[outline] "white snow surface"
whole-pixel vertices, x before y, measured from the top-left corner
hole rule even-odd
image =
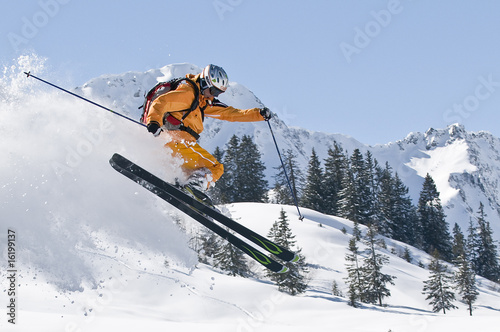
[[[451,186],[449,182],[449,174],[468,172],[473,172],[477,170],[477,167],[471,164],[468,158],[468,147],[465,141],[461,140],[453,143],[447,146],[441,147],[436,147],[435,149],[421,152],[427,156],[423,157],[416,157],[411,159],[407,166],[416,170],[419,176],[424,177],[428,174],[430,174],[440,191],[440,197],[442,204],[447,205],[452,199],[458,195],[459,190]]]
[[[303,209],[304,221],[299,221],[295,207],[269,204],[241,203],[220,207],[238,221],[262,234],[266,234],[282,209],[287,212],[292,230],[309,266],[309,285],[305,293],[294,297],[282,293],[265,277],[261,267],[253,264],[254,278],[228,277],[221,271],[197,262],[196,254],[188,245],[191,235],[199,229],[198,224],[109,167],[108,160],[114,152],[119,152],[164,179],[171,180],[178,175],[178,161],[171,158],[163,147],[166,138],[155,139],[143,128],[24,76],[21,71],[30,69],[34,75],[46,75],[43,59],[29,55],[4,70],[0,85],[0,152],[2,159],[0,166],[0,250],[3,257],[0,261],[0,331],[266,331],[303,331],[308,328],[317,331],[489,331],[498,325],[500,309],[499,286],[479,277],[480,295],[475,305],[474,316],[470,317],[463,302],[454,302],[460,308],[445,315],[432,312],[421,291],[429,272],[416,264],[429,262],[429,256],[414,248],[410,248],[413,262],[409,263],[398,257],[406,245],[386,238],[387,248],[382,251],[391,258],[384,271],[397,277],[384,307],[365,305],[357,309],[348,306],[346,298],[332,295],[331,289],[334,279],[346,295],[344,256],[353,226],[348,220]],[[458,200],[464,195],[474,209],[479,200],[471,201],[476,182],[467,182],[460,196],[453,185],[463,179],[458,176],[452,184],[438,172],[475,174],[479,163],[471,163],[465,138],[450,140],[450,134],[432,150],[422,144],[429,136],[413,133],[406,139],[410,143],[392,143],[385,146],[368,147],[348,137],[289,128],[278,119],[272,123],[281,148],[295,148],[301,160],[306,160],[313,145],[323,157],[334,138],[352,153],[353,148],[372,149],[377,158],[384,157],[402,170],[403,177],[416,183],[427,172],[432,174],[444,195],[443,202],[467,205]],[[185,64],[168,66],[145,73],[129,73],[98,78],[76,91],[132,117],[138,118],[140,101],[146,87],[155,83],[157,77],[164,79],[201,70],[196,66]],[[221,125],[209,123],[203,143],[208,146],[222,146],[232,134],[252,133],[263,151],[270,175],[277,164],[266,123]],[[7,236],[9,229],[16,233],[16,325],[8,323],[9,283],[7,264]],[[254,107],[260,103],[247,88],[232,82],[225,101],[239,107]],[[498,140],[485,134],[473,134],[482,138],[474,146],[485,145],[475,154],[481,160],[494,159]],[[489,195],[498,193],[489,187]]]

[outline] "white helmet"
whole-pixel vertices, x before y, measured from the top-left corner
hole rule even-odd
[[[212,64],[210,64],[203,69],[201,76],[204,80],[208,88],[214,87],[222,92],[225,92],[228,86],[228,77],[226,73],[223,68]],[[204,89],[203,85],[201,89]]]

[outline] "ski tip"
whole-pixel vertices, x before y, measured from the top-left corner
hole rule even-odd
[[[130,162],[130,161],[118,153],[114,153],[110,159],[109,162],[113,165],[115,163],[119,163]]]
[[[280,274],[287,273],[289,270],[289,268],[285,266],[283,266],[283,267],[280,271],[276,272]]]
[[[115,161],[117,157],[118,156],[120,156],[116,153],[114,153],[112,157],[109,159],[109,163],[113,166],[115,165]]]
[[[294,258],[290,261],[294,263],[298,261],[299,261],[300,258],[296,253],[294,257]]]

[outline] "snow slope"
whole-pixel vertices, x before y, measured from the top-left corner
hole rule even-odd
[[[109,331],[161,330],[176,331],[272,331],[285,328],[290,331],[316,330],[361,331],[453,331],[486,330],[498,322],[500,296],[498,286],[479,278],[481,292],[473,317],[469,317],[465,305],[455,302],[460,307],[446,315],[432,313],[421,292],[427,272],[416,265],[418,261],[428,263],[428,256],[412,247],[413,265],[390,252],[401,253],[405,246],[397,242],[386,239],[391,263],[385,271],[397,277],[385,307],[365,305],[360,309],[349,308],[345,298],[331,295],[332,283],[335,279],[346,293],[343,279],[346,275],[344,260],[349,235],[343,234],[342,229],[351,231],[351,221],[303,209],[305,221],[299,222],[294,207],[266,204],[244,203],[228,205],[227,210],[235,219],[265,235],[283,208],[287,212],[292,229],[310,267],[310,285],[305,294],[294,297],[281,293],[264,277],[260,267],[254,265],[255,277],[246,279],[227,276],[213,268],[197,263],[196,255],[189,247],[190,234],[197,231],[197,224],[112,169],[107,162],[114,152],[119,152],[167,180],[176,177],[176,164],[163,151],[163,142],[145,133],[143,128],[24,77],[21,72],[27,68],[46,79],[42,59],[33,56],[20,58],[18,63],[6,68],[0,83],[0,136],[0,154],[2,158],[0,165],[0,249],[3,258],[0,262],[1,302],[0,330],[5,331]],[[8,291],[11,287],[6,266],[8,229],[16,232],[16,325],[7,322]],[[152,81],[137,74],[127,74],[138,84]],[[155,75],[166,75],[179,68],[175,66],[154,71]],[[122,104],[107,105],[133,109],[125,97]],[[266,128],[251,125],[251,129],[267,135]],[[82,89],[88,95],[97,85],[90,84]],[[241,101],[250,107],[259,101]],[[359,143],[345,137],[353,148]],[[293,136],[293,130],[276,128]],[[189,65],[181,70],[199,70]],[[104,103],[108,97],[104,94],[99,100]],[[310,133],[320,139],[325,135]]]

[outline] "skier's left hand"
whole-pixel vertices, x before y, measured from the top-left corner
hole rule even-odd
[[[157,122],[150,122],[147,126],[147,130],[153,134],[156,138],[161,133],[162,129]]]
[[[265,121],[269,121],[271,119],[272,115],[270,110],[266,107],[265,107],[261,109],[260,108],[260,113],[262,117],[263,117]]]

